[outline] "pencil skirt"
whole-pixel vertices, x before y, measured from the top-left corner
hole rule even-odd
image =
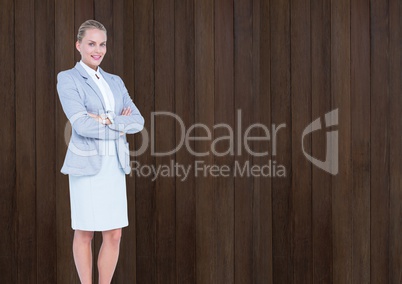
[[[101,169],[98,174],[90,176],[77,176],[69,175],[70,200],[71,210],[71,222],[73,230],[94,231],[105,231],[124,227],[128,226],[127,198],[126,191],[126,179],[125,174],[120,166],[116,152],[115,146],[108,148],[108,153],[102,156],[102,164]]]

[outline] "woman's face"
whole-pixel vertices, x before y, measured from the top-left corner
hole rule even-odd
[[[97,29],[90,29],[85,32],[85,35],[81,42],[76,41],[76,46],[77,50],[81,53],[82,61],[87,65],[93,69],[97,71],[97,68],[101,63],[106,52],[106,34],[104,31]]]

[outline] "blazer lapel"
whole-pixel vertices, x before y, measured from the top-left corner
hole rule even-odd
[[[77,62],[75,67],[79,72],[83,78],[85,78],[86,83],[92,88],[100,100],[101,100],[104,110],[106,109],[106,105],[102,94],[100,90],[96,84],[93,80],[93,79],[89,77],[87,72],[85,70],[80,64],[81,63]],[[98,68],[100,68],[99,66]]]

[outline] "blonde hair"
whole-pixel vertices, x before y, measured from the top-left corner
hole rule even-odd
[[[84,37],[87,30],[92,29],[96,29],[101,30],[105,32],[105,34],[107,33],[106,29],[103,24],[95,20],[88,20],[81,24],[81,25],[78,30],[77,37],[77,41],[80,42],[81,42]]]

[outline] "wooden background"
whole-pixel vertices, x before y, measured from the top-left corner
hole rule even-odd
[[[191,176],[183,182],[177,177],[156,179],[128,177],[129,227],[124,229],[119,263],[112,283],[402,283],[402,120],[402,2],[398,0],[128,0],[121,1],[19,0],[0,0],[0,76],[2,108],[1,112],[0,191],[0,283],[79,283],[73,262],[67,177],[59,173],[66,150],[64,131],[66,120],[56,94],[56,76],[59,71],[71,68],[79,58],[74,46],[76,31],[84,20],[94,18],[104,23],[108,31],[108,53],[102,65],[105,70],[120,75],[146,120],[146,128],[150,131],[151,111],[172,111],[182,118],[187,128],[196,123],[203,123],[210,128],[219,123],[226,123],[235,127],[237,110],[242,109],[242,128],[257,122],[267,125],[285,123],[286,127],[279,132],[277,156],[254,157],[243,150],[241,155],[196,157],[184,148],[171,156],[153,157],[149,151],[133,159],[143,164],[158,166],[175,162],[189,166],[199,159],[210,165],[234,165],[235,161],[260,165],[272,158],[286,167],[287,177],[281,178]],[[339,112],[338,134],[339,138],[339,174],[333,176],[312,165],[303,155],[301,147],[301,132],[313,120],[336,108]],[[181,139],[179,126],[173,119],[158,119],[154,134],[156,149],[160,151],[173,148]],[[306,151],[324,160],[326,143],[325,130],[320,130],[305,139]],[[272,142],[252,141],[253,149],[271,152]],[[211,142],[190,142],[197,151],[210,151]],[[129,137],[133,149],[142,144],[141,135]],[[212,134],[214,139],[228,134],[218,129]],[[221,141],[216,148],[223,152],[229,146]],[[94,248],[98,249],[102,236],[96,234]],[[197,128],[195,135],[204,136],[205,132]],[[242,147],[236,140],[234,147]],[[236,129],[235,136],[243,134]]]

